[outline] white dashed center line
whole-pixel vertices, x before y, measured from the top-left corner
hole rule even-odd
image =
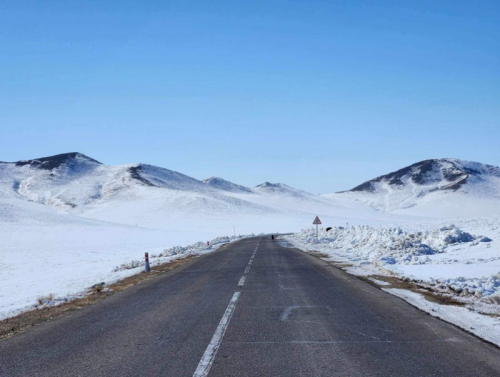
[[[243,276],[242,278],[241,276],[240,282],[239,280],[238,286],[243,286],[246,280],[247,276]]]
[[[204,377],[208,376],[210,370],[219,348],[222,342],[222,340],[230,321],[236,307],[236,304],[240,296],[241,292],[235,292],[219,324],[212,338],[212,339],[200,361],[196,370],[193,375],[193,377]],[[253,253],[244,272],[246,274],[248,274],[258,249],[259,244],[257,244]],[[248,276],[245,275],[240,278],[238,286],[243,287]]]
[[[219,324],[214,334],[212,339],[200,361],[196,370],[193,375],[193,377],[207,377],[221,343],[232,316],[236,307],[236,304],[240,296],[240,292],[235,292]]]

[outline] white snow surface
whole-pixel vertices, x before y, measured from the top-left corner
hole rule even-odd
[[[499,188],[496,173],[480,166],[475,168],[484,170],[483,182],[472,179],[458,191],[433,191],[424,195],[405,186],[400,190],[390,186],[390,191],[314,195],[280,183],[266,183],[250,188],[215,177],[201,181],[170,170],[143,164],[106,166],[80,153],[60,157],[15,163],[0,163],[0,319],[34,306],[38,297],[53,293],[58,299],[80,294],[96,283],[109,283],[142,270],[143,252],[150,252],[152,263],[163,262],[186,254],[208,252],[216,246],[205,249],[206,241],[227,242],[227,238],[245,234],[299,232],[289,240],[307,249],[321,249],[333,258],[354,264],[360,271],[383,271],[415,279],[448,292],[458,293],[484,311],[492,310],[500,281],[496,275],[500,272],[500,234],[499,219],[491,214],[500,209]],[[334,227],[333,233],[320,232],[320,245],[312,245],[312,229],[299,231],[312,222],[315,216],[319,216],[325,225]],[[490,237],[492,242],[481,242],[480,236]]]

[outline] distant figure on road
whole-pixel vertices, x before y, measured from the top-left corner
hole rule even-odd
[[[271,239],[274,240],[274,235],[273,236],[272,234]]]

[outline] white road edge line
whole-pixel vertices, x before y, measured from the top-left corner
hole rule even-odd
[[[245,282],[246,278],[246,276],[242,276],[238,284],[238,286],[243,286]]]
[[[235,292],[219,324],[214,334],[212,339],[200,361],[196,370],[193,375],[193,377],[207,377],[210,370],[225,333],[235,309],[238,300],[240,296],[241,292]]]

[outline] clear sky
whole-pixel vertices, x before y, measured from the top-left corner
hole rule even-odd
[[[106,164],[151,163],[201,179],[214,175],[251,187],[264,181],[282,182],[317,194],[352,188],[366,180],[427,158],[453,157],[500,165],[500,1],[383,0],[309,1],[238,0],[226,1],[45,1],[2,0],[0,4],[0,161],[14,161],[73,151],[82,152]]]

